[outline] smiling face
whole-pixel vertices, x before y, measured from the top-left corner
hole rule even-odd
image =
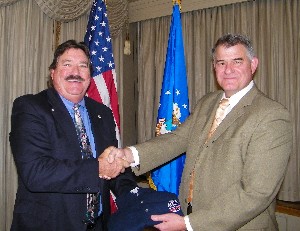
[[[244,45],[238,44],[233,46],[227,47],[224,45],[220,45],[216,48],[214,58],[214,63],[213,63],[216,75],[217,82],[224,91],[226,97],[229,97],[246,87],[250,83],[253,78],[253,75],[257,67],[258,63],[258,59],[255,57],[251,58]]]
[[[50,75],[53,81],[53,85],[59,94],[68,100],[74,103],[80,102],[83,98],[90,83],[90,74],[89,61],[86,55],[83,50],[75,48],[68,49],[58,58],[57,63],[55,68],[50,70]]]

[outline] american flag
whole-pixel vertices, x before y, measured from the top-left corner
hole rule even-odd
[[[116,135],[118,142],[118,146],[121,147],[120,130],[120,123],[116,76],[112,45],[112,40],[110,34],[108,21],[105,2],[104,0],[94,0],[92,6],[89,17],[89,20],[84,40],[85,44],[90,48],[90,56],[93,68],[92,78],[87,94],[87,96],[111,108],[116,125]],[[110,201],[112,214],[117,210],[115,201],[115,197],[111,191],[111,197]]]
[[[92,6],[89,17],[89,23],[88,21],[87,29],[84,40],[85,44],[87,44],[90,50],[90,55],[93,68],[92,78],[90,86],[87,92],[88,97],[89,97],[108,106],[112,110],[116,125],[116,136],[118,140],[118,146],[121,147],[120,130],[120,121],[117,88],[115,67],[112,46],[112,40],[110,34],[108,21],[105,2],[104,0],[94,0]]]

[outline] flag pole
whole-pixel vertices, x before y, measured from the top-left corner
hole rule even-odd
[[[172,0],[173,4],[174,7],[175,4],[179,5],[179,10],[181,13],[181,0]]]

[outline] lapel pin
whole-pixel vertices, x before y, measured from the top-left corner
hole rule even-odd
[[[101,117],[102,116],[98,115],[98,118],[101,119]]]

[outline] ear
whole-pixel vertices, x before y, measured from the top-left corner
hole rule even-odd
[[[50,72],[50,76],[53,81],[54,70],[55,69],[51,69]]]
[[[254,74],[258,66],[258,59],[259,58],[255,57],[251,60],[251,73]]]

